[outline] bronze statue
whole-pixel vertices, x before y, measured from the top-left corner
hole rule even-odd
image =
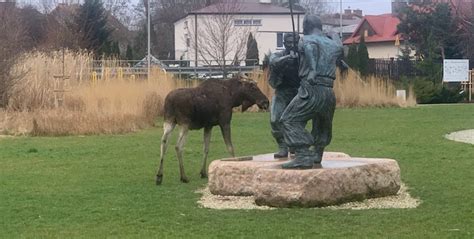
[[[308,169],[313,167],[313,164],[320,164],[323,154],[324,148],[330,143],[332,135],[332,122],[336,104],[336,98],[332,87],[336,76],[336,66],[343,55],[343,47],[342,42],[338,35],[334,34],[330,37],[323,33],[321,20],[315,15],[306,15],[303,21],[303,37],[300,41],[298,46],[299,60],[299,76],[301,79],[301,84],[296,95],[282,114],[281,119],[285,141],[288,147],[295,150],[296,155],[295,159],[282,165],[282,168],[289,169]],[[313,120],[313,128],[311,133],[304,128],[309,120]]]
[[[279,151],[273,155],[276,158],[287,158],[289,150],[284,138],[280,119],[283,112],[291,101],[297,94],[300,83],[300,79],[298,75],[298,70],[297,55],[294,49],[299,40],[299,36],[292,33],[286,33],[284,36],[284,50],[271,54],[270,59],[270,74],[269,83],[275,90],[271,105],[271,115],[270,119],[272,134],[278,145]]]

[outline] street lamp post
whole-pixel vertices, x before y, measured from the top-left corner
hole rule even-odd
[[[342,19],[343,19],[342,16],[343,13],[342,0],[340,0],[340,38],[342,39],[343,36],[342,29],[343,31],[342,26],[343,28]]]
[[[150,31],[151,27],[151,19],[150,21],[151,15],[150,0],[148,0],[147,9],[147,80],[150,81],[151,62],[151,35]]]

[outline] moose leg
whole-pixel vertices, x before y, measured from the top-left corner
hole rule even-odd
[[[165,122],[163,126],[164,133],[161,139],[160,156],[160,162],[159,169],[156,176],[156,184],[159,185],[161,184],[163,175],[163,163],[166,152],[168,145],[169,140],[168,139],[176,124],[167,122]]]
[[[176,147],[175,148],[177,153],[179,165],[180,175],[180,180],[185,183],[189,182],[189,181],[185,174],[183,162],[183,152],[184,146],[188,132],[188,127],[187,125],[183,125],[180,129],[180,131]]]
[[[230,123],[226,124],[220,125],[221,130],[224,140],[225,143],[228,151],[231,155],[233,157],[235,157],[234,150],[231,139],[231,132]]]
[[[204,128],[204,155],[202,168],[200,174],[202,179],[203,178],[207,178],[207,163],[206,163],[208,155],[209,150],[209,146],[211,137],[212,129],[211,127],[209,127]]]

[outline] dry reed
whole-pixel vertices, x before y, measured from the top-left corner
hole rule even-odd
[[[334,89],[336,96],[338,107],[410,107],[416,105],[416,99],[411,89],[407,91],[408,94],[405,101],[396,97],[396,91],[397,89],[391,81],[384,79],[372,76],[364,78],[360,77],[358,72],[350,70],[344,74],[337,73],[337,78],[335,82]],[[256,71],[250,75],[258,82],[259,87],[266,96],[270,99],[273,97],[274,91],[268,84],[268,72]]]
[[[14,69],[19,72],[24,72],[24,76],[17,82],[14,88],[14,97],[10,98],[10,103],[8,108],[0,113],[0,134],[65,135],[76,135],[122,133],[134,131],[153,125],[154,121],[162,112],[164,97],[173,89],[197,85],[196,81],[180,81],[158,69],[152,69],[150,81],[133,75],[116,74],[122,71],[116,62],[108,61],[101,65],[100,73],[93,78],[92,69],[92,58],[86,53],[75,53],[66,51],[64,55],[65,61],[64,70],[66,78],[63,77],[62,52],[44,53],[32,53],[25,55],[22,62]]]
[[[15,67],[15,71],[24,73],[13,89],[14,93],[8,108],[0,113],[0,134],[65,135],[77,135],[123,133],[134,131],[152,126],[157,116],[162,114],[164,98],[172,89],[197,86],[198,80],[179,80],[159,69],[152,69],[150,81],[133,76],[124,74],[116,61],[104,61],[101,65],[100,73],[94,76],[92,72],[92,57],[86,53],[76,53],[65,51],[64,55],[65,63],[63,67],[62,60],[63,56],[62,52],[42,53],[36,52],[24,56],[22,62]],[[338,101],[338,107],[364,107],[409,106],[415,104],[414,96],[409,94],[407,102],[402,102],[395,97],[395,88],[390,82],[373,77],[363,80],[358,77],[356,72],[350,72],[343,77],[339,76],[334,87]],[[267,97],[271,99],[274,93],[268,82],[267,72],[257,71],[250,74]],[[62,77],[64,71],[66,79]]]
[[[391,81],[373,76],[370,76],[363,79],[359,76],[359,73],[352,70],[350,70],[344,74],[338,74],[334,87],[338,107],[407,107],[416,105],[416,99],[412,90],[407,91],[408,93],[405,101],[396,97],[396,91],[397,89]]]

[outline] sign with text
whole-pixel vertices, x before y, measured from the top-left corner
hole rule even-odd
[[[445,59],[443,62],[443,82],[456,82],[469,81],[469,60],[465,59]]]

